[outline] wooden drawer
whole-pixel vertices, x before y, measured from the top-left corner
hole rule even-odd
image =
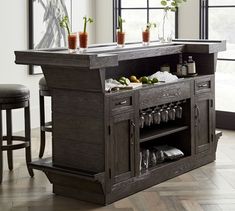
[[[119,114],[123,112],[128,110],[132,110],[133,109],[134,95],[130,93],[126,94],[121,93],[123,94],[120,95],[111,97],[111,102],[110,107],[111,105],[111,111],[113,115],[115,114]]]
[[[198,94],[206,92],[211,92],[212,88],[212,78],[210,77],[202,77],[204,78],[199,78],[195,80],[195,94]]]
[[[181,82],[174,84],[169,84],[162,86],[155,86],[149,89],[142,90],[141,89],[139,98],[140,102],[140,109],[143,109],[159,105],[176,101],[185,99],[190,98],[190,81],[186,81],[188,82]]]

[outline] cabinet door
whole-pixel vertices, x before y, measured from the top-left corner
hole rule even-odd
[[[117,183],[121,181],[125,180],[134,176],[134,149],[135,137],[135,133],[134,114],[132,113],[124,113],[124,114],[113,116],[111,122],[110,134],[111,136],[110,142],[111,160],[112,158],[111,165],[111,177],[112,183]]]
[[[202,96],[198,96],[196,99],[195,108],[195,137],[196,153],[200,153],[202,152],[209,151],[210,149],[213,136],[212,131],[213,133],[213,104],[214,100],[209,97]]]

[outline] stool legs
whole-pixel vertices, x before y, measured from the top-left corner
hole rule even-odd
[[[7,145],[11,145],[12,143],[12,114],[11,110],[6,110],[6,115],[7,131]],[[13,151],[11,150],[7,150],[7,151],[8,167],[11,172],[13,169]]]
[[[0,110],[0,184],[2,183],[3,169],[3,154],[2,147],[3,139],[2,124],[2,110]]]
[[[45,123],[45,115],[44,100],[44,96],[41,96],[39,92],[40,111],[40,145],[39,158],[42,158],[44,153],[45,147],[45,131],[41,129],[43,128],[41,127],[44,127]]]
[[[31,162],[31,135],[30,118],[30,107],[29,104],[27,108],[26,106],[24,110],[25,122],[25,138],[27,142],[28,140],[29,146],[25,148],[26,156],[26,163],[27,165],[28,171],[31,177],[35,176],[34,175],[34,171],[33,173],[32,167],[31,169],[28,164]]]

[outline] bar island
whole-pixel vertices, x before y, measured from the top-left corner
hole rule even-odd
[[[53,193],[101,204],[108,204],[196,168],[211,162],[215,161],[217,143],[219,137],[215,131],[215,86],[214,82],[217,58],[217,53],[226,49],[226,41],[190,40],[176,40],[171,43],[165,44],[153,42],[148,46],[144,46],[140,43],[129,44],[122,48],[117,48],[115,44],[90,46],[85,53],[70,54],[64,49],[52,49],[20,51],[15,52],[17,64],[28,64],[41,66],[52,96],[52,120],[53,124],[52,143],[52,157],[38,160],[31,163],[32,168],[44,171],[53,186]],[[191,55],[196,63],[197,76],[187,77],[168,83],[145,84],[135,89],[105,92],[105,80],[110,78],[117,79],[123,76],[128,77],[134,75],[138,77],[151,75],[158,71],[162,65],[168,64],[172,73],[176,71],[180,56],[185,60]],[[162,151],[158,148],[167,145],[183,152],[183,156],[176,159],[162,159]],[[182,114],[170,119],[162,116],[159,123],[154,118],[157,112],[168,114],[173,110],[175,113],[178,108]]]

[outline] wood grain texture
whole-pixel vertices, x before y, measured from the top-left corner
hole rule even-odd
[[[9,172],[7,165],[4,165],[4,173],[3,182],[0,187],[0,211],[19,211],[23,210],[34,211],[46,210],[69,211],[81,210],[86,211],[177,211],[193,211],[187,207],[201,207],[203,211],[226,211],[234,209],[235,199],[235,191],[234,180],[235,164],[234,166],[235,157],[233,152],[235,145],[234,141],[235,135],[235,131],[223,131],[223,135],[219,143],[216,163],[214,162],[186,173],[162,183],[106,206],[102,206],[95,204],[52,194],[52,186],[44,174],[40,171],[35,171],[35,178],[30,178],[25,167],[25,160],[24,151],[18,150],[14,153],[17,160],[14,161],[15,166],[13,172]],[[32,152],[33,158],[38,158],[39,142],[39,137],[40,129],[33,129],[32,138]],[[51,156],[51,134],[47,134],[48,145],[45,151],[45,156]],[[6,164],[7,158],[6,153],[3,154],[4,164]]]

